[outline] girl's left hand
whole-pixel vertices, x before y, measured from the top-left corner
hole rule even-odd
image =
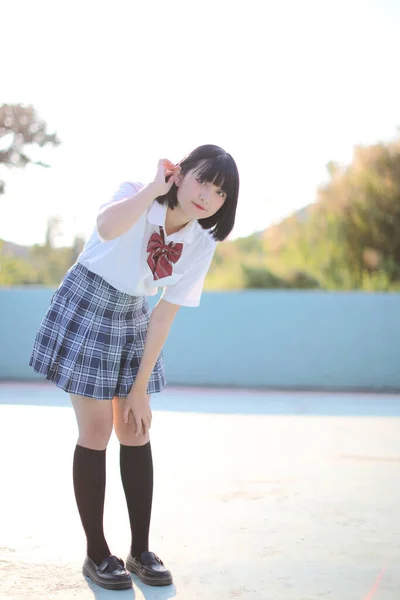
[[[151,426],[152,416],[152,412],[150,406],[150,395],[144,392],[141,392],[132,388],[126,399],[123,410],[123,420],[126,425],[129,421],[130,412],[132,412],[135,428],[136,428],[135,435],[145,435],[148,433]]]

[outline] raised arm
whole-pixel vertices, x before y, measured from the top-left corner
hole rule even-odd
[[[174,182],[174,165],[166,159],[161,159],[158,163],[157,172],[153,181],[145,186],[138,192],[131,196],[108,205],[100,210],[97,219],[97,229],[100,237],[104,240],[111,240],[116,238],[128,231],[138,220],[156,198],[167,193]],[[169,177],[168,181],[165,180]]]

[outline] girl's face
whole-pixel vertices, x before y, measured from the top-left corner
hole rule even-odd
[[[204,219],[213,215],[219,210],[226,200],[226,194],[222,189],[215,185],[202,179],[198,172],[194,169],[182,176],[180,172],[180,167],[176,167],[174,175],[175,183],[178,186],[177,197],[179,205],[190,220]]]

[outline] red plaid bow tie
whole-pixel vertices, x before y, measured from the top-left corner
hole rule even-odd
[[[163,278],[172,275],[173,263],[176,263],[180,258],[183,248],[183,244],[170,242],[167,246],[165,243],[163,229],[159,228],[161,233],[154,232],[150,238],[147,247],[147,252],[150,253],[148,257],[147,262],[153,274],[155,280]]]

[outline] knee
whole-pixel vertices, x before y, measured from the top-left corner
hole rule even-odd
[[[112,420],[106,419],[94,419],[80,427],[79,432],[79,438],[78,443],[84,447],[96,450],[102,450],[106,449],[112,432],[113,426]]]
[[[129,446],[139,446],[144,445],[150,441],[149,433],[146,434],[136,435],[136,428],[132,414],[130,414],[128,423],[124,423],[123,418],[124,399],[116,397],[113,401],[114,419],[113,417],[114,426],[114,430],[118,439],[121,444]]]
[[[126,424],[122,422],[115,425],[115,432],[120,443],[121,444],[129,446],[141,446],[147,444],[150,440],[149,432],[146,434],[136,435],[136,429],[133,423]]]

